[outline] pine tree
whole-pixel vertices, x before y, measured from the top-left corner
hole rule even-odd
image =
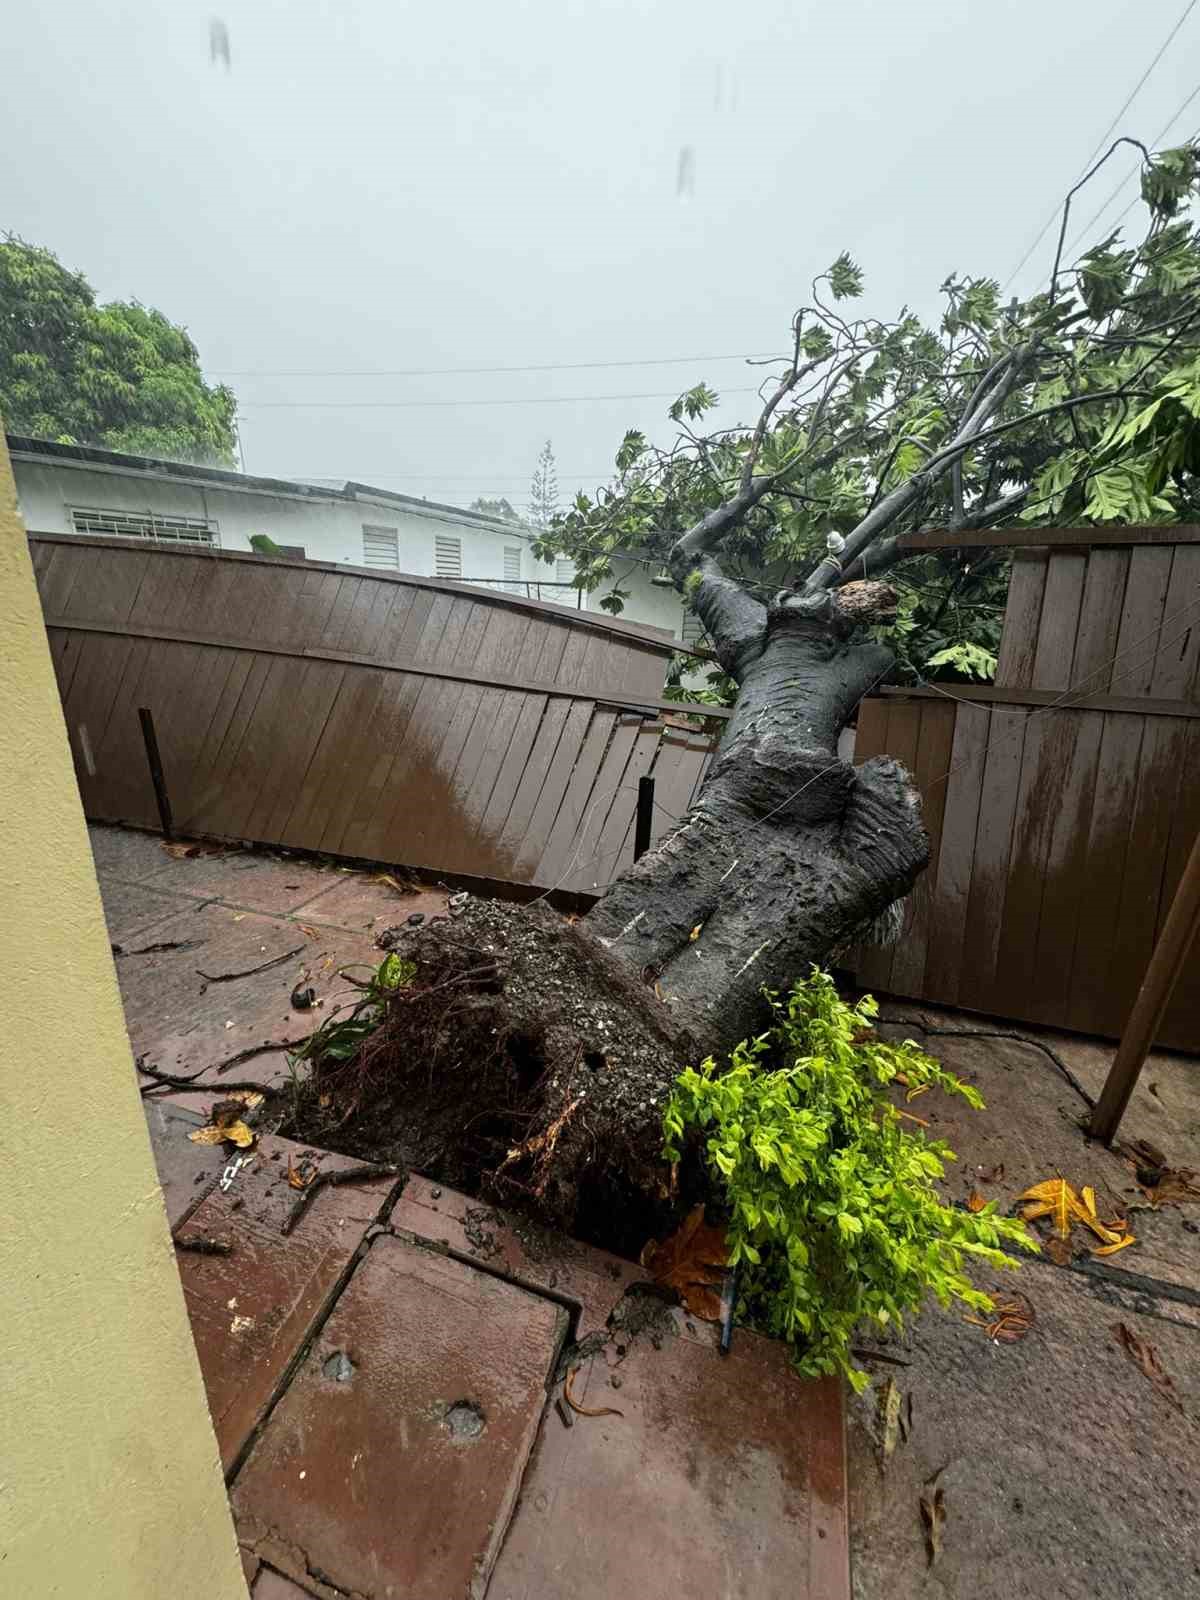
[[[558,491],[556,466],[551,441],[547,440],[536,463],[531,485],[531,499],[529,513],[531,524],[540,529],[548,529],[558,512]]]

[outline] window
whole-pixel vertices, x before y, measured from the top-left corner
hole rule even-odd
[[[573,562],[569,559],[558,559],[555,564],[555,581],[560,584],[573,584],[576,575]]]
[[[393,569],[398,569],[398,529],[381,526],[363,525],[363,563],[366,567]]]
[[[509,591],[516,593],[521,591],[521,546],[505,546],[503,552],[503,568],[505,583]]]
[[[216,520],[194,517],[165,515],[155,512],[134,513],[87,508],[71,508],[73,531],[80,534],[140,538],[166,542],[175,542],[219,546],[219,530]]]
[[[706,638],[703,622],[698,615],[685,607],[683,611],[681,635],[683,642],[688,645],[695,646],[703,644]]]
[[[459,579],[462,575],[461,539],[457,537],[436,535],[435,540],[435,576],[446,579]]]
[[[290,545],[285,544],[277,546],[281,553],[286,556],[302,560],[306,558],[306,551],[304,546]]]

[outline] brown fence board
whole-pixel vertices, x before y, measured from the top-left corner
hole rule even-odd
[[[155,826],[157,817],[136,714],[142,704],[153,712],[175,816],[180,829],[370,858],[530,886],[572,877],[583,893],[602,891],[624,853],[636,802],[625,774],[658,759],[669,803],[686,810],[711,751],[708,741],[665,730],[655,716],[672,642],[648,630],[437,580],[124,541],[53,536],[30,541],[47,611],[50,644],[86,807],[92,816]],[[611,840],[608,862],[590,863],[603,840]]]
[[[1046,566],[1044,595],[1030,681],[1045,689],[1067,689],[1072,682],[1072,667],[1075,641],[1081,611],[1088,558],[1082,553],[1074,551],[1053,551]]]
[[[1144,547],[1132,551],[1123,608],[1115,648],[1112,683],[1119,683],[1121,695],[1135,697],[1148,696],[1155,667],[1171,565],[1172,550],[1162,547]]]
[[[597,893],[597,885],[608,880],[612,861],[619,852],[623,836],[611,847],[611,860],[603,861],[601,853],[611,818],[628,819],[636,807],[636,782],[629,786],[627,775],[630,759],[643,724],[643,718],[632,714],[623,714],[618,717],[601,769],[596,778],[590,821],[580,836],[578,861],[563,886],[572,893]]]
[[[993,712],[984,768],[971,883],[964,934],[964,950],[960,990],[985,997],[989,1010],[993,1004],[997,959],[1004,914],[1013,825],[1018,793],[1027,712],[999,707]]]
[[[910,897],[906,914],[907,930],[893,948],[890,982],[893,993],[907,994],[918,990],[923,981],[931,930],[933,893],[940,850],[947,786],[945,776],[951,765],[955,723],[955,705],[917,702],[920,720],[913,778],[922,799],[923,820],[930,840],[930,869],[921,875]]]
[[[1112,660],[1123,607],[1130,562],[1130,551],[1123,549],[1103,549],[1089,552],[1078,633],[1075,642],[1071,684],[1078,693],[1098,694],[1110,691],[1112,676]]]
[[[1044,589],[1048,562],[1043,552],[1021,553],[1014,559],[998,657],[996,676],[996,687],[1025,687],[1033,684],[1033,670],[1041,622]]]
[[[583,858],[584,837],[592,825],[607,791],[596,786],[617,720],[616,712],[597,709],[590,721],[554,819],[548,830],[532,879],[543,887],[562,886],[576,870]]]
[[[972,871],[987,750],[993,712],[988,708],[962,704],[956,708],[952,744],[937,857],[927,869],[934,877],[924,987],[914,987],[912,992],[952,1004],[958,1001]]]
[[[1159,649],[1154,662],[1149,693],[1156,699],[1195,699],[1197,670],[1200,666],[1200,548],[1179,547],[1174,550],[1159,639]]]
[[[1026,996],[1027,1014],[1040,1021],[1053,1022],[1067,1016],[1086,873],[1087,850],[1104,719],[1100,713],[1050,712],[1045,720],[1063,723],[1071,729],[1072,747],[1066,762],[1066,774],[1051,804],[1050,840],[1045,865],[1045,883],[1029,987]],[[1014,1014],[1023,1014],[1024,1007],[1018,1002]]]

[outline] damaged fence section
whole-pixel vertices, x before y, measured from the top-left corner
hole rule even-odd
[[[679,709],[660,697],[672,640],[650,629],[450,582],[284,559],[75,536],[33,535],[30,543],[85,811],[95,820],[159,827],[138,712],[151,712],[176,830],[397,863],[484,882],[595,897],[633,859],[639,778],[655,778],[652,840],[687,809],[711,759],[712,740],[668,718]]]

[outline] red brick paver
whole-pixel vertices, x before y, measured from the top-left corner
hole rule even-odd
[[[483,1594],[543,1411],[546,1384],[567,1320],[553,1303],[396,1237],[377,1236],[243,1468],[232,1495],[241,1542],[301,1582],[316,1572],[337,1589],[373,1596],[428,1600]]]
[[[228,1257],[179,1252],[181,1277],[223,1464],[228,1472],[272,1400],[282,1377],[340,1286],[367,1231],[395,1186],[389,1179],[325,1188],[315,1193],[295,1231],[285,1237],[280,1228],[298,1198],[286,1179],[289,1153],[298,1162],[304,1148],[278,1138],[265,1138],[226,1191],[214,1190],[179,1230],[180,1240],[203,1238],[232,1242],[234,1249]],[[324,1169],[356,1165],[345,1157],[323,1152],[319,1163]]]

